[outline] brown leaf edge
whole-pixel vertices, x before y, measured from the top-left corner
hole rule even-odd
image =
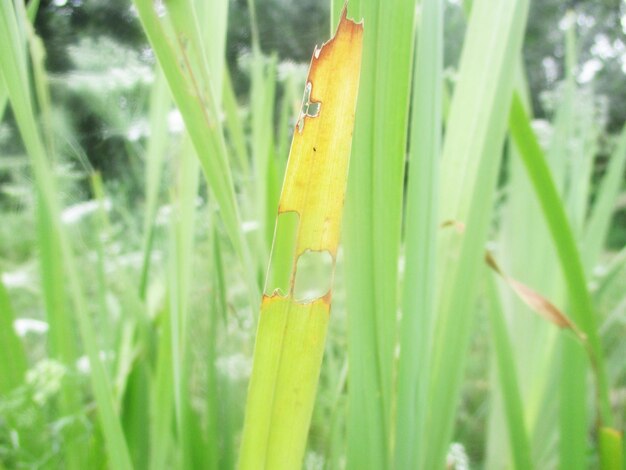
[[[506,282],[516,294],[529,308],[542,317],[560,328],[571,330],[580,341],[586,346],[587,341],[587,337],[573,321],[564,313],[546,298],[528,286],[507,275],[499,266],[491,252],[485,251],[485,263]]]

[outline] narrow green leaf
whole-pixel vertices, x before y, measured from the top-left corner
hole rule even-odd
[[[204,49],[201,44],[197,20],[194,10],[188,1],[168,3],[168,11],[162,22],[151,0],[134,0],[142,24],[168,82],[171,92],[180,111],[202,167],[206,178],[219,205],[221,218],[241,264],[243,275],[246,280],[252,305],[258,305],[258,286],[253,270],[248,268],[253,265],[251,256],[241,228],[241,221],[235,195],[216,98],[215,86],[207,68]],[[188,41],[188,47],[182,48],[182,44]]]
[[[172,323],[170,317],[169,302],[165,302],[165,306],[159,314],[159,331],[155,372],[155,376],[152,383],[152,389],[156,391],[151,394],[150,447],[149,469],[154,470],[165,470],[171,468],[172,435],[172,426],[174,414],[174,383],[172,359]]]
[[[149,115],[150,133],[145,159],[146,172],[145,189],[145,204],[143,232],[144,236],[143,245],[143,258],[141,274],[139,285],[139,294],[141,299],[145,299],[146,291],[149,280],[154,232],[154,227],[161,177],[168,140],[167,115],[171,102],[170,94],[167,88],[167,83],[160,68],[156,67],[156,78],[151,90]]]
[[[419,450],[416,437],[423,422],[425,407],[429,337],[435,305],[436,281],[435,267],[436,239],[439,224],[437,215],[439,170],[442,134],[443,34],[444,4],[438,0],[423,0],[413,85],[412,112],[409,146],[409,169],[406,200],[405,259],[405,272],[403,286],[402,318],[400,325],[400,355],[398,367],[398,377],[395,448],[395,468],[417,468]]]
[[[490,304],[488,308],[490,325],[494,347],[494,354],[497,367],[497,375],[502,392],[502,396],[508,431],[510,447],[512,451],[514,467],[519,470],[530,470],[534,467],[531,456],[530,446],[524,421],[523,404],[521,399],[515,362],[499,296],[493,281],[489,280],[488,285]]]
[[[608,393],[608,385],[601,346],[597,331],[593,307],[587,287],[581,259],[562,204],[544,157],[543,152],[530,125],[519,96],[515,93],[509,119],[509,129],[522,158],[540,204],[560,261],[562,271],[568,287],[572,318],[580,327],[587,336],[594,358],[596,379],[598,390],[600,419],[604,425],[611,426],[613,420]]]
[[[421,460],[420,469],[440,468],[443,464],[452,434],[455,413],[474,313],[480,262],[490,223],[495,186],[500,164],[510,100],[527,17],[528,0],[516,0],[494,3],[488,0],[477,0],[473,3],[460,63],[459,74],[447,123],[442,158],[439,205],[440,221],[452,220],[462,222],[467,229],[462,236],[450,230],[441,232],[438,253],[437,313],[432,335],[427,398],[424,402],[426,417],[420,437]]]
[[[13,324],[15,317],[8,294],[0,276],[0,395],[4,395],[22,383],[24,379],[25,372],[27,368],[27,359],[23,344],[15,332]]]
[[[398,302],[398,262],[400,251],[403,190],[410,83],[414,36],[415,0],[398,0],[386,1],[364,0],[348,4],[349,11],[357,19],[363,18],[366,29],[364,39],[360,92],[356,115],[351,165],[346,202],[345,243],[346,303],[348,315],[349,392],[347,468],[351,469],[372,468],[386,469],[391,463],[393,374]]]
[[[225,128],[228,134],[230,143],[235,155],[238,166],[244,180],[251,177],[250,172],[250,166],[245,134],[239,113],[238,106],[230,75],[227,67],[224,67],[224,75],[222,91],[222,99],[225,116]]]
[[[588,272],[597,261],[605,242],[610,227],[611,219],[615,209],[615,203],[620,191],[626,166],[626,125],[619,136],[614,152],[611,156],[605,175],[600,185],[597,197],[586,225],[584,236],[582,242],[584,263]]]
[[[61,226],[59,216],[60,212],[55,182],[37,125],[31,98],[25,57],[19,47],[20,41],[19,29],[11,1],[5,0],[0,5],[0,70],[7,88],[11,105],[24,143],[31,160],[33,171],[39,194],[38,202],[40,214],[48,220],[50,231],[49,235],[52,240],[56,240],[58,251],[62,256],[66,277],[83,343],[90,361],[92,387],[96,400],[101,424],[112,465],[122,470],[132,468],[128,451],[120,424],[115,412],[108,378],[100,357],[94,330],[87,313],[86,305],[69,241]]]
[[[193,458],[194,452],[189,399],[189,376],[191,372],[188,336],[189,321],[188,300],[193,270],[193,255],[196,199],[198,194],[199,172],[197,161],[194,157],[190,140],[185,138],[178,161],[178,179],[175,198],[172,205],[177,209],[172,221],[170,236],[170,263],[169,274],[170,314],[172,341],[172,359],[174,383],[174,405],[178,436],[178,450],[182,452],[180,463],[184,468],[193,468]]]

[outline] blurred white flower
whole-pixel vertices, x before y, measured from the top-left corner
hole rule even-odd
[[[26,287],[31,284],[31,278],[30,273],[23,269],[10,272],[6,272],[2,274],[2,281],[6,288],[11,288]]]
[[[591,48],[592,55],[601,59],[608,59],[617,57],[622,55],[626,46],[619,38],[611,42],[609,37],[603,34],[599,34],[594,37],[594,43]]]
[[[589,28],[593,27],[596,23],[596,21],[594,17],[581,12],[579,12],[576,17],[576,21],[578,25],[582,27]]]
[[[71,73],[52,77],[53,80],[74,90],[85,90],[99,95],[131,89],[138,85],[150,85],[154,80],[154,73],[152,65],[143,60],[140,53],[108,37],[98,37],[96,38],[83,38],[76,44],[68,47],[69,54],[76,67]]]
[[[69,224],[75,223],[84,217],[98,210],[100,202],[96,200],[91,200],[72,205],[63,210],[61,215],[62,223]],[[105,199],[103,202],[104,211],[109,211],[112,206],[110,199]]]
[[[584,63],[579,74],[578,79],[580,83],[587,83],[591,81],[595,77],[596,73],[602,69],[604,65],[600,60],[596,58],[592,58]]]
[[[243,354],[237,353],[231,356],[219,357],[216,362],[216,367],[221,374],[226,376],[235,381],[246,379],[251,376],[252,364],[251,359]]]
[[[178,134],[184,131],[185,125],[181,114],[178,109],[174,109],[169,112],[167,116],[168,128],[170,132],[174,134]]]
[[[142,119],[134,122],[130,125],[126,133],[126,137],[129,141],[134,142],[139,140],[140,138],[150,136],[150,131],[148,123],[146,119]]]
[[[552,56],[547,56],[542,59],[542,64],[547,82],[551,83],[557,80],[558,76],[558,63]]]
[[[119,255],[114,261],[117,266],[128,266],[137,268],[141,266],[143,261],[143,253],[139,251],[133,251],[135,252],[130,252]],[[113,266],[108,266],[111,270],[110,272],[114,271],[116,266],[112,265]]]
[[[572,27],[573,27],[576,22],[576,14],[572,11],[567,11],[561,20],[560,20],[558,25],[560,29],[564,31],[568,30]]]
[[[312,451],[308,451],[305,457],[303,468],[306,470],[322,470],[324,467],[324,457],[318,453]]]
[[[248,221],[243,221],[241,225],[242,231],[245,233],[247,233],[258,230],[259,226],[259,225],[258,221],[254,220],[250,220]]]
[[[464,447],[462,443],[451,443],[446,459],[446,469],[463,470],[469,470],[469,458]]]
[[[75,366],[78,371],[86,375],[90,373],[91,368],[90,363],[88,356],[84,355],[77,359]],[[111,352],[100,351],[99,354],[100,360],[105,363],[108,360],[113,358],[114,354]]]
[[[553,135],[553,128],[549,121],[542,119],[534,119],[531,123],[532,127],[536,134],[539,142],[542,147],[545,148],[549,145]]]
[[[293,77],[302,81],[304,81],[307,75],[309,66],[308,63],[297,63],[291,60],[287,60],[279,63],[277,69],[277,76],[280,81],[283,81],[289,78]]]
[[[155,219],[155,225],[160,226],[168,224],[171,216],[172,208],[171,204],[167,204],[158,208],[157,213]]]
[[[13,326],[18,336],[23,337],[29,333],[33,333],[42,334],[47,332],[49,328],[48,323],[40,320],[27,318],[22,318],[14,320]]]

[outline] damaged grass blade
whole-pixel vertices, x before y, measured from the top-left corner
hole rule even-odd
[[[572,231],[543,152],[534,133],[520,97],[514,93],[509,121],[510,132],[517,147],[541,207],[559,258],[563,274],[567,285],[573,320],[579,325],[587,337],[588,351],[592,352],[593,364],[596,381],[599,412],[599,420],[603,425],[611,427],[614,419],[609,397],[609,385],[600,338],[598,334],[592,301],[587,288],[582,262]]]
[[[547,299],[543,296],[524,284],[509,276],[503,272],[491,253],[487,251],[485,254],[485,260],[488,266],[502,278],[528,307],[544,318],[560,328],[571,330],[583,344],[586,342],[586,335],[562,312]]]
[[[247,403],[239,465],[241,469],[282,469],[299,468],[302,463],[321,365],[330,310],[332,276],[339,239],[351,143],[360,68],[363,26],[347,19],[345,9],[335,36],[321,48],[315,50],[306,84],[305,97],[294,135],[281,196],[269,270],[256,339],[253,367]],[[305,261],[322,268],[322,276],[305,279],[310,270]],[[327,261],[326,266],[320,266],[323,260]]]
[[[502,271],[492,255],[487,251],[485,255],[485,260],[488,266],[500,276],[524,302],[534,311],[547,320],[561,328],[571,330],[584,348],[587,354],[594,373],[594,378],[596,382],[596,388],[600,387],[601,378],[598,360],[586,334],[566,315],[544,297],[526,285],[510,277]],[[598,434],[598,444],[600,455],[601,469],[617,469],[622,467],[623,456],[621,450],[621,433],[609,426],[604,426],[602,422],[602,396],[597,392],[597,403],[600,428]]]

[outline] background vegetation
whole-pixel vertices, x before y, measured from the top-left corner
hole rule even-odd
[[[623,1],[479,0],[468,2],[427,0],[351,1],[349,16],[365,19],[365,49],[343,235],[334,289],[331,322],[304,468],[468,468],[593,468],[599,466],[598,423],[623,431],[626,419],[626,195],[624,187],[626,152],[626,5]],[[2,0],[0,34],[0,468],[231,468],[236,465],[258,308],[271,246],[278,196],[311,52],[333,31],[342,2],[248,0],[180,2],[67,0],[21,2]],[[533,288],[569,315],[586,334],[595,358],[594,368],[576,338],[532,312],[482,261],[486,246],[507,274]]]

